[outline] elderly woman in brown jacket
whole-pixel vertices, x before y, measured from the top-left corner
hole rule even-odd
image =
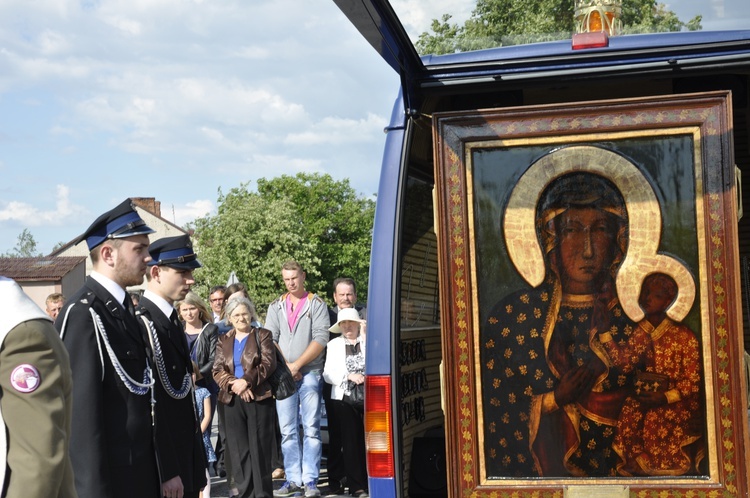
[[[276,358],[271,331],[251,326],[253,306],[247,298],[231,299],[226,306],[225,315],[232,329],[218,339],[213,370],[214,379],[219,387],[218,401],[226,405],[225,410],[227,437],[227,447],[232,465],[232,473],[241,497],[271,497],[273,493],[271,473],[271,458],[274,441],[274,402],[270,386],[266,380],[276,367]]]

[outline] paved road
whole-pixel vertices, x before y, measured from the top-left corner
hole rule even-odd
[[[228,489],[226,478],[213,477],[211,479],[211,498],[229,498]],[[321,479],[319,483],[319,488],[323,497],[347,497],[350,495],[333,495],[327,493],[327,484],[323,469],[322,471]],[[281,485],[283,481],[279,480],[274,480],[274,486],[275,488]]]
[[[226,478],[221,478],[217,476],[211,478],[211,498],[228,498],[229,496],[228,484]],[[327,497],[349,497],[349,495],[343,495],[327,494],[327,476],[325,466],[325,458],[321,466],[321,476],[319,482],[319,486],[322,496]],[[218,437],[217,417],[214,417],[211,440],[215,447],[217,435]],[[274,488],[279,487],[283,482],[283,480],[274,480]]]

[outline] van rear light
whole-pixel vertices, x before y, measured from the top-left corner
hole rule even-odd
[[[365,376],[365,415],[364,419],[365,433],[365,442],[367,454],[367,468],[369,477],[380,478],[394,478],[394,469],[391,404],[391,376]]]
[[[575,33],[572,38],[572,49],[576,50],[594,48],[601,48],[609,46],[609,37],[606,32],[602,31],[597,32]]]

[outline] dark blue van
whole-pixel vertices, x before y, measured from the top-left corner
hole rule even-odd
[[[747,398],[741,356],[750,300],[750,220],[742,215],[741,177],[750,178],[750,29],[630,35],[588,38],[512,46],[420,58],[388,0],[334,0],[371,46],[400,74],[402,84],[388,125],[377,202],[368,293],[367,386],[365,423],[370,492],[373,497],[506,496],[636,496],[661,491],[672,497],[714,491],[722,496],[748,496]],[[494,383],[509,382],[504,374],[493,377],[484,373],[496,359],[485,351],[503,338],[488,339],[484,327],[494,316],[481,294],[492,294],[495,303],[524,283],[509,265],[494,262],[492,252],[507,256],[511,251],[503,216],[466,224],[468,237],[475,246],[459,262],[454,226],[464,222],[451,209],[452,198],[477,220],[484,213],[497,213],[512,203],[511,192],[527,173],[526,165],[499,175],[491,169],[518,163],[536,164],[540,158],[589,140],[569,132],[570,144],[550,129],[506,139],[524,150],[500,151],[517,112],[519,125],[532,129],[537,115],[540,129],[550,123],[549,114],[579,115],[587,134],[597,134],[596,126],[585,121],[600,114],[610,119],[595,147],[637,166],[658,154],[661,160],[690,156],[700,147],[720,147],[695,135],[652,144],[652,127],[623,139],[617,132],[620,112],[623,122],[642,112],[658,121],[661,105],[669,115],[683,98],[726,102],[722,157],[737,166],[717,174],[718,182],[736,197],[733,212],[726,216],[730,286],[720,291],[731,297],[729,311],[717,311],[711,286],[702,282],[712,251],[702,249],[696,213],[708,208],[699,202],[662,211],[660,255],[686,271],[676,271],[679,293],[691,286],[697,305],[687,306],[677,323],[695,332],[699,357],[693,408],[698,415],[700,448],[691,453],[689,470],[665,466],[664,472],[617,464],[597,474],[595,456],[580,465],[596,438],[577,446],[560,443],[564,461],[561,470],[545,473],[542,458],[555,459],[536,450],[549,438],[582,437],[582,422],[569,435],[532,423],[534,406],[503,410],[505,400],[482,394]],[[701,192],[701,177],[660,174],[643,167],[643,176],[654,191],[654,202],[666,204],[685,187],[691,200]],[[468,148],[454,158],[445,156],[450,133],[474,133],[495,145],[477,145],[494,165],[468,171]],[[554,407],[567,420],[590,417],[610,439],[624,435],[626,419],[613,424],[587,412],[586,402]],[[481,175],[493,176],[504,201],[486,201],[485,193],[465,184]],[[682,210],[688,213],[681,238],[669,239],[670,217]],[[736,324],[727,337],[714,335],[717,316],[727,314]],[[507,326],[517,344],[535,337],[535,328],[519,332]],[[504,419],[518,416],[526,428],[503,432]],[[506,445],[521,448],[507,458],[528,464],[514,466],[500,460]],[[634,232],[639,207],[633,203],[626,213]],[[636,374],[622,366],[621,381],[626,388]],[[465,293],[471,309],[459,310],[456,295]],[[548,311],[534,307],[532,295],[529,311],[544,318]],[[478,242],[482,232],[496,230],[500,235]],[[549,381],[552,388],[564,375],[550,367],[556,376]],[[641,322],[634,319],[622,327],[634,331]],[[551,398],[538,397],[542,414]],[[602,458],[616,458],[615,451],[607,447]],[[596,339],[599,359],[608,356]],[[534,432],[535,442],[524,442],[528,431]],[[687,421],[676,432],[695,429]],[[602,360],[614,372],[616,361]],[[547,375],[545,361],[537,376]]]

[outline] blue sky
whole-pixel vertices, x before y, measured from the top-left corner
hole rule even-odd
[[[163,216],[181,225],[214,209],[219,187],[225,192],[245,182],[300,172],[327,172],[337,179],[349,177],[354,188],[367,196],[376,192],[385,128],[398,87],[398,78],[360,36],[331,0],[115,0],[18,0],[0,1],[0,252],[11,250],[24,227],[30,230],[43,253],[81,233],[96,216],[130,196],[154,197],[162,203]]]
[[[127,197],[154,197],[161,202],[163,216],[179,225],[215,210],[218,188],[225,192],[246,182],[301,172],[327,172],[336,179],[349,178],[354,189],[365,195],[376,194],[386,126],[398,88],[398,77],[360,36],[331,0],[3,0],[0,4],[0,253],[12,250],[21,231],[28,227],[45,255],[56,243],[69,241],[83,231],[94,218]],[[668,3],[685,20],[703,12],[705,29],[750,27],[745,0],[684,0]],[[394,5],[414,38],[445,11],[454,13],[454,22],[463,22],[474,6],[473,0],[393,0]]]

